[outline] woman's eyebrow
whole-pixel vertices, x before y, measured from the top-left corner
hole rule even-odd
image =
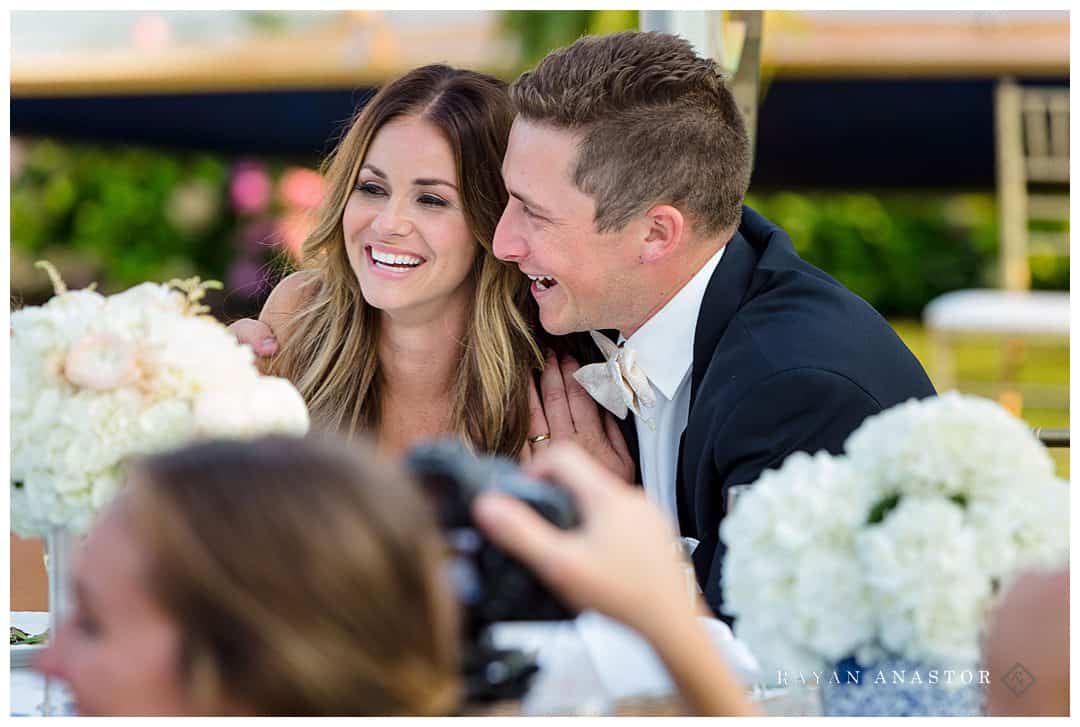
[[[414,186],[446,186],[456,191],[457,187],[453,183],[439,178],[429,177],[413,179]],[[386,173],[373,164],[366,163],[360,168],[368,170],[376,176],[384,180],[388,178]]]
[[[416,178],[413,183],[417,186],[436,186],[441,185],[449,187],[455,190],[458,188],[455,185],[447,181],[436,178]]]

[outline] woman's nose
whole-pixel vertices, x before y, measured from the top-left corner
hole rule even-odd
[[[388,203],[381,209],[372,222],[372,228],[379,237],[406,236],[412,229],[412,222],[396,204]]]

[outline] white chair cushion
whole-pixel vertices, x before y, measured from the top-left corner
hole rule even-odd
[[[1003,334],[1056,335],[1065,337],[1069,336],[1069,293],[1057,291],[1008,291],[988,289],[976,289],[950,292],[937,297],[926,306],[923,313],[924,324],[931,330],[954,333],[966,332]]]

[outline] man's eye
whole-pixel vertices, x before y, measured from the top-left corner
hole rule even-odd
[[[379,186],[372,183],[368,182],[359,184],[356,187],[357,190],[371,196],[381,196],[385,195],[385,191]]]

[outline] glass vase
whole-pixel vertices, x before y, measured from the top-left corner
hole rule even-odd
[[[49,641],[58,633],[58,628],[71,612],[73,604],[72,562],[80,541],[80,537],[65,527],[52,527],[44,538],[45,563],[48,581]],[[44,699],[41,707],[43,715],[72,714],[69,695],[63,685],[46,676],[44,688]]]

